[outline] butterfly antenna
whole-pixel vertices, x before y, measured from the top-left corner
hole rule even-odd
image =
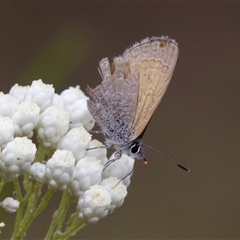
[[[186,167],[184,167],[184,166],[180,164],[175,161],[170,157],[163,152],[158,149],[155,148],[148,145],[143,144],[145,145],[143,146],[147,146],[146,147],[155,151],[161,154],[162,155],[168,160],[172,163],[176,165],[187,172],[190,172],[190,169]]]

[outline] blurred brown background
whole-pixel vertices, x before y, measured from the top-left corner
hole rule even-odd
[[[148,36],[168,35],[179,43],[180,51],[179,59],[172,81],[147,130],[144,139],[147,144],[160,149],[176,160],[190,168],[192,173],[186,173],[165,160],[162,156],[153,151],[147,149],[146,153],[149,163],[146,167],[142,162],[137,162],[127,198],[123,206],[93,226],[88,226],[72,239],[171,239],[176,238],[180,239],[240,238],[240,165],[239,130],[240,113],[239,109],[240,97],[239,93],[240,89],[240,3],[206,3],[172,2],[168,3],[152,2],[139,3],[135,2],[72,2],[4,2],[0,3],[0,71],[1,91],[7,93],[13,84],[18,83],[23,85],[28,84],[33,80],[41,78],[46,83],[54,84],[58,93],[70,86],[80,85],[83,90],[88,85],[94,87],[102,81],[97,70],[98,61],[105,57],[113,57],[120,54],[133,43]],[[42,239],[56,205],[53,201],[47,212],[37,219],[25,239]],[[0,220],[8,225],[2,229],[1,239],[9,239],[15,215],[5,214],[0,208]]]

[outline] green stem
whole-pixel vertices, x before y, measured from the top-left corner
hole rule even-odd
[[[23,179],[23,186],[26,193],[30,187],[32,183],[32,180],[30,179],[28,174],[24,174]]]
[[[46,207],[52,197],[54,193],[54,191],[53,191],[49,189],[48,189],[46,193],[42,199],[38,207],[34,213],[35,217],[37,217]]]
[[[36,207],[38,196],[38,191],[40,187],[41,186],[35,186],[35,190],[31,197],[30,197],[28,206],[26,210],[25,215],[21,223],[21,227],[17,234],[18,239],[23,239],[24,235],[25,235],[27,230],[35,218],[45,209],[49,202],[54,192],[51,190],[47,190],[47,191],[44,196],[41,200],[40,203],[36,209]],[[42,185],[39,183],[35,184],[38,185]]]
[[[62,239],[63,240],[67,239],[73,236],[79,231],[86,226],[86,224],[81,222],[79,218],[78,217],[78,213],[76,212],[71,215],[67,224],[67,226],[65,232],[56,231],[56,232],[53,239],[60,240]]]
[[[13,181],[14,186],[16,195],[16,197],[20,203],[23,199],[23,198],[20,185],[19,183],[19,179],[17,179]]]
[[[79,231],[87,225],[85,223],[77,222],[79,223],[75,223],[73,226],[63,233],[59,232],[56,232],[56,233],[53,239],[56,240],[64,240],[68,239],[73,236]]]
[[[67,223],[66,230],[67,232],[69,228],[75,224],[76,220],[80,221],[78,217],[78,213],[76,212],[72,214],[71,215]]]
[[[30,188],[29,186],[29,189],[27,193],[23,199],[21,201],[18,199],[20,202],[19,208],[18,208],[16,216],[15,225],[13,233],[11,238],[12,240],[16,240],[17,239],[17,235],[21,228],[21,225],[23,213],[24,208],[27,202],[31,196],[34,191],[34,187],[32,183]],[[22,198],[21,193],[19,187],[20,187],[18,182],[15,179],[14,184],[17,197]]]
[[[56,231],[60,231],[62,228],[67,212],[72,202],[71,198],[68,193],[68,190],[65,190],[63,193],[63,201],[61,202],[60,209],[61,209],[60,216],[62,217],[60,217]]]
[[[2,190],[2,189],[4,186],[6,182],[6,181],[1,179],[0,186],[0,194]]]
[[[53,216],[53,218],[51,224],[47,233],[45,237],[45,240],[52,239],[52,237],[54,233],[55,230],[56,232],[56,228],[59,232],[60,231],[63,225],[65,218],[67,212],[71,204],[71,198],[69,197],[68,190],[64,190],[64,193],[63,191],[61,202],[59,206],[58,210],[56,210]]]
[[[45,149],[45,148],[41,142],[40,140],[39,143],[36,154],[34,162],[39,162],[43,161],[45,157],[45,152],[46,154]]]

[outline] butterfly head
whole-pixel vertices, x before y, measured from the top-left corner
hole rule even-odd
[[[136,139],[129,143],[128,148],[129,153],[128,151],[128,153],[131,157],[135,159],[144,160],[144,162],[146,161],[144,151],[144,147],[142,143],[141,139]]]
[[[129,144],[128,149],[129,147],[129,154],[132,158],[137,159],[142,159],[144,158],[143,147],[143,146],[140,140],[138,139],[137,139],[133,141]]]
[[[122,142],[120,145],[119,142],[114,141],[111,139],[106,137],[106,139],[105,144],[107,148],[111,148],[112,147],[116,149],[119,155],[119,159],[120,158],[122,153],[124,153],[136,160],[144,160],[145,163],[146,161],[144,151],[144,147],[141,138],[138,138],[129,142],[130,143]]]

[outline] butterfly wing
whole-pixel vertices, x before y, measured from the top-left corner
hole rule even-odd
[[[124,60],[120,57],[114,59],[114,70],[111,70],[108,59],[104,59],[100,62],[100,66],[99,70],[101,75],[103,79],[102,83],[94,89],[88,87],[88,91],[90,99],[88,101],[88,106],[89,110],[94,118],[101,128],[110,143],[114,145],[124,145],[124,143],[128,142],[132,133],[132,126],[134,119],[135,113],[134,109],[136,109],[138,90],[138,76],[135,74],[132,75],[131,80],[125,79],[124,74],[123,67],[122,65]]]
[[[177,43],[167,37],[162,37],[160,38],[148,38],[143,40],[124,52],[123,56],[125,73],[127,78],[129,78],[134,75],[139,74],[139,82],[138,99],[134,121],[134,132],[130,139],[133,140],[140,136],[146,127],[150,120],[154,112],[161,100],[168,86],[174,71],[178,56],[179,49]]]

